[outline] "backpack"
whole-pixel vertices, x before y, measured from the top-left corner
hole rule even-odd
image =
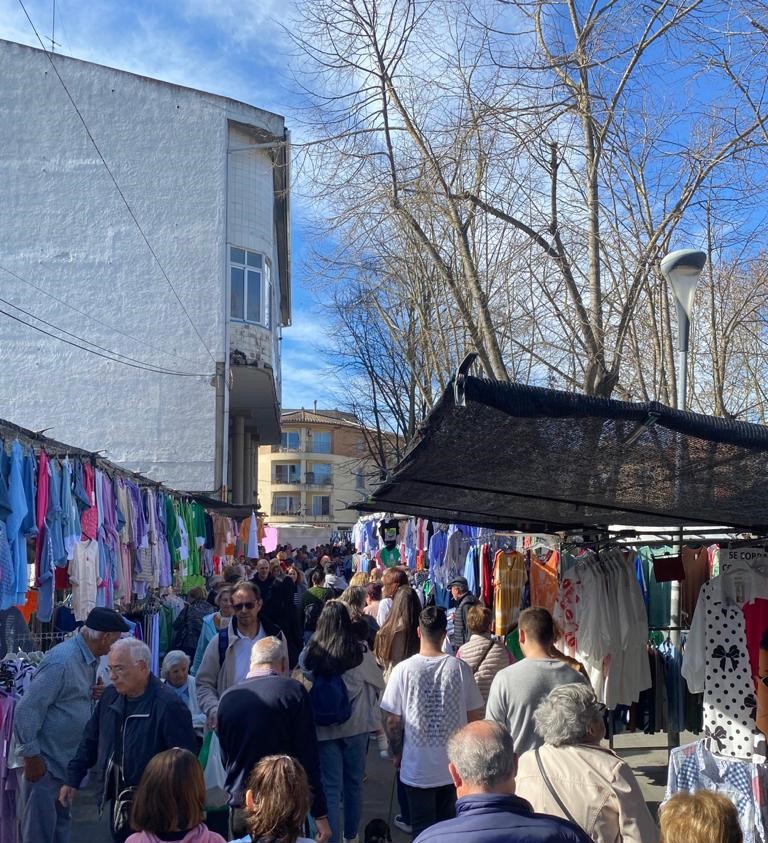
[[[313,710],[315,725],[320,726],[330,726],[343,724],[351,717],[352,705],[342,675],[337,674],[331,676],[315,675],[309,695]]]
[[[313,600],[305,606],[303,622],[303,630],[310,632],[314,632],[316,629],[318,620],[322,612],[324,604],[319,601]]]
[[[303,630],[309,632],[315,632],[318,620],[326,602],[333,596],[333,592],[329,589],[325,589],[325,597],[311,600],[305,607],[303,621]]]

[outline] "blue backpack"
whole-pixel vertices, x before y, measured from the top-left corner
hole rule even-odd
[[[329,676],[315,675],[309,695],[313,710],[315,725],[320,726],[328,726],[344,724],[350,717],[352,712],[352,705],[347,692],[346,686],[340,674]]]

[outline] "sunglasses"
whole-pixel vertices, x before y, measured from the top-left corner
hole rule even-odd
[[[248,601],[240,603],[232,603],[232,609],[237,612],[244,610],[251,610],[255,608],[257,604],[255,601]]]

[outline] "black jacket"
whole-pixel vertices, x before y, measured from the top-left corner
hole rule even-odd
[[[77,751],[68,766],[66,784],[78,789],[88,770],[94,767],[101,794],[99,805],[116,795],[111,790],[111,777],[107,776],[110,761],[123,762],[123,780],[126,786],[137,786],[148,761],[158,753],[177,746],[197,754],[197,745],[189,709],[174,692],[169,689],[155,676],[151,676],[145,693],[136,709],[129,717],[125,718],[126,698],[111,685],[105,690],[88,723]]]
[[[451,636],[451,643],[455,651],[470,639],[471,633],[467,626],[467,615],[470,608],[479,602],[478,598],[470,592],[465,592],[460,599],[455,611],[454,617],[453,632]]]
[[[286,754],[296,758],[305,769],[313,793],[312,816],[321,817],[328,813],[320,775],[319,753],[312,707],[307,691],[300,682],[276,674],[246,680],[226,691],[219,704],[217,729],[223,762],[226,770],[226,788],[230,796],[230,806],[243,807],[243,794],[252,769],[259,760],[269,755]]]
[[[180,649],[192,659],[194,658],[204,618],[216,610],[207,600],[197,600],[185,606],[173,623],[174,635],[171,649]]]

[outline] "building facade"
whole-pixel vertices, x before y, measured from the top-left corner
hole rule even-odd
[[[228,495],[236,503],[256,502],[257,443],[280,442],[280,329],[291,322],[288,136],[283,117],[240,102],[56,54],[52,56],[60,81],[45,51],[0,40],[0,149],[0,277],[2,281],[0,394],[6,419],[102,454],[113,461],[179,489]]]
[[[367,448],[363,430],[353,415],[334,410],[302,410],[286,410],[281,417],[282,432],[280,445],[259,448],[258,490],[261,509],[266,513],[268,523],[272,525],[304,523],[308,525],[328,526],[333,530],[349,530],[356,520],[356,514],[346,507],[364,498],[375,484],[370,460],[366,458]]]

